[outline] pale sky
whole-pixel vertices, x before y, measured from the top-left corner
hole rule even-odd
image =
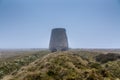
[[[120,0],[0,0],[0,48],[48,48],[50,39],[51,29],[56,28],[66,28],[67,33],[68,37],[69,43],[70,48],[120,48]]]

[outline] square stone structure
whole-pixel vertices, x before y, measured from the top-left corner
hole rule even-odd
[[[65,51],[68,50],[68,40],[66,32],[67,31],[63,28],[56,28],[52,29],[50,41],[49,48],[51,52],[61,51]]]

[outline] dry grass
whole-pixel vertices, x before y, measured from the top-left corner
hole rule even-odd
[[[45,56],[41,59],[37,59],[37,60],[31,63],[27,66],[22,67],[18,72],[5,77],[3,80],[118,80],[116,79],[120,77],[118,76],[112,76],[114,75],[109,72],[111,71],[106,71],[109,69],[105,69],[103,65],[102,67],[101,64],[96,62],[92,62],[86,59],[84,59],[70,51],[66,52],[61,52],[51,53]]]
[[[26,53],[22,53],[21,55],[17,56],[13,56],[8,58],[2,59],[0,61],[0,79],[4,76],[9,74],[13,74],[19,70],[22,66],[26,66],[30,63],[34,61],[39,58],[40,58],[45,55],[49,53],[50,52],[44,51],[38,51],[40,52],[36,51],[38,52],[35,52],[31,53],[33,52],[28,53],[24,54]],[[25,55],[22,55],[23,54]]]

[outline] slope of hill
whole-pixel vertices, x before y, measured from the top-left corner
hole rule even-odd
[[[15,72],[10,75],[5,76],[2,80],[120,80],[120,76],[118,75],[114,75],[116,72],[114,72],[112,73],[113,70],[110,69],[115,66],[111,66],[110,62],[103,64],[102,64],[98,62],[83,58],[83,56],[79,56],[79,55],[69,51],[67,52],[61,52],[51,53],[47,55],[42,58],[38,59],[35,61],[31,63],[27,66],[22,67],[21,69],[16,72]],[[117,59],[117,63],[114,60],[114,64],[117,64],[117,67],[119,68],[118,62],[120,65],[120,61],[118,60]],[[120,71],[119,69],[119,71],[117,71],[118,74]]]
[[[39,58],[39,59],[50,52],[46,51],[27,51],[23,52],[21,51],[20,53],[16,52],[17,53],[13,53],[16,55],[12,55],[8,57],[2,58],[4,57],[0,58],[0,80],[1,80],[2,77],[6,75],[10,74],[14,72],[16,72],[23,66],[25,66]],[[9,54],[8,52],[7,54]]]

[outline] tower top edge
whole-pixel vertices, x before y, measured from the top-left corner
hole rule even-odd
[[[54,28],[52,29],[53,31],[60,30],[66,31],[66,29],[64,28]]]

